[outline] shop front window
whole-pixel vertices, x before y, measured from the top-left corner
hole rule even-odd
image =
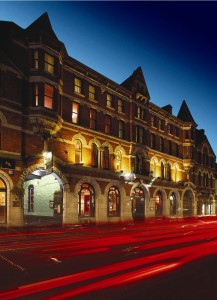
[[[81,188],[79,193],[78,210],[78,215],[82,217],[94,217],[95,215],[95,193],[93,187],[87,183],[85,183],[81,185]]]
[[[108,216],[112,217],[113,216],[119,216],[120,214],[120,196],[119,191],[115,186],[111,186],[108,193]]]
[[[6,195],[6,186],[3,180],[1,178],[0,181],[0,223],[5,223],[6,221],[7,210]]]

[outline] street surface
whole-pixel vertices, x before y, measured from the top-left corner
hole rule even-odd
[[[217,271],[217,218],[201,218],[200,219],[156,220],[146,223],[86,227],[78,226],[73,226],[63,229],[48,230],[44,229],[24,232],[0,232],[0,264],[1,268],[0,287],[0,299],[70,299],[85,300],[156,299],[160,300],[197,299],[217,299],[217,287],[216,283]]]

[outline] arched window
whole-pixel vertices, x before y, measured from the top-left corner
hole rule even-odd
[[[120,150],[117,151],[116,160],[116,167],[117,171],[120,171],[122,166],[122,154]]]
[[[183,196],[183,215],[184,217],[188,216],[192,216],[193,214],[193,198],[194,200],[193,194],[191,190],[186,190]]]
[[[0,181],[0,223],[5,223],[7,218],[7,211],[6,194],[6,186],[3,180],[1,178]]]
[[[165,177],[165,167],[163,162],[161,162],[161,178],[164,179]]]
[[[95,193],[93,187],[87,183],[85,183],[81,185],[81,188],[79,193],[78,210],[78,215],[82,217],[94,217],[95,215]]]
[[[91,152],[92,158],[92,166],[94,167],[98,167],[98,149],[96,144],[94,142],[92,145],[92,154]]]
[[[210,187],[213,188],[213,175],[211,175],[210,180]]]
[[[170,196],[170,214],[171,216],[175,216],[176,214],[177,206],[177,202],[175,193],[173,192]]]
[[[144,156],[140,154],[136,154],[136,173],[139,174],[144,174]]]
[[[175,164],[174,169],[174,181],[177,182],[177,180],[178,168]]]
[[[29,185],[28,190],[28,212],[34,212],[34,187],[33,185]]]
[[[170,181],[171,179],[171,167],[169,163],[167,163],[167,171],[166,169],[167,173],[167,177],[166,175],[167,178],[166,179]]]
[[[163,196],[161,192],[159,190],[156,194],[155,199],[155,216],[162,216],[163,214]]]
[[[201,172],[199,170],[198,175],[198,185],[201,186]]]
[[[153,177],[156,177],[156,162],[157,161],[153,160]]]
[[[0,118],[0,149],[2,149],[2,122]]]
[[[75,163],[81,163],[82,161],[82,144],[80,140],[76,140],[75,143]]]
[[[103,168],[105,169],[109,169],[109,149],[106,145],[106,147],[104,147],[103,158]]]
[[[118,189],[114,186],[111,186],[108,193],[108,216],[112,217],[113,216],[120,216],[120,194]]]

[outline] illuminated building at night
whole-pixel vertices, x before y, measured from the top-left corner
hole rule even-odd
[[[67,224],[124,222],[155,217],[182,217],[202,215],[216,215],[215,192],[215,155],[203,130],[199,130],[184,100],[176,117],[172,114],[172,105],[159,107],[151,102],[142,69],[138,68],[121,84],[116,83],[69,56],[64,45],[54,33],[46,13],[24,30],[12,22],[0,22],[1,45],[0,50],[0,224],[12,226],[22,226],[26,221],[30,224],[45,223],[60,223]]]

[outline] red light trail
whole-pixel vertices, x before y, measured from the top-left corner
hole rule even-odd
[[[175,223],[169,226],[162,226],[160,229],[154,226],[147,231],[144,224],[143,230],[128,230],[128,233],[119,231],[117,236],[100,236],[95,232],[96,237],[74,237],[71,239],[62,235],[60,240],[26,243],[15,244],[9,247],[13,249],[29,247],[35,248],[33,252],[38,252],[41,260],[46,259],[47,255],[52,252],[53,257],[60,263],[73,257],[82,256],[100,253],[104,253],[109,255],[111,250],[121,246],[115,256],[119,255],[124,261],[107,264],[98,267],[68,275],[24,285],[8,291],[4,291],[0,293],[0,299],[8,300],[49,291],[50,295],[43,299],[70,299],[76,296],[116,286],[124,285],[165,273],[180,267],[192,261],[200,259],[217,253],[217,235],[216,226],[217,222],[194,223],[184,225]],[[149,251],[152,249],[159,249],[158,253],[153,253]],[[5,245],[3,249],[8,249]],[[61,287],[61,292],[57,290]]]

